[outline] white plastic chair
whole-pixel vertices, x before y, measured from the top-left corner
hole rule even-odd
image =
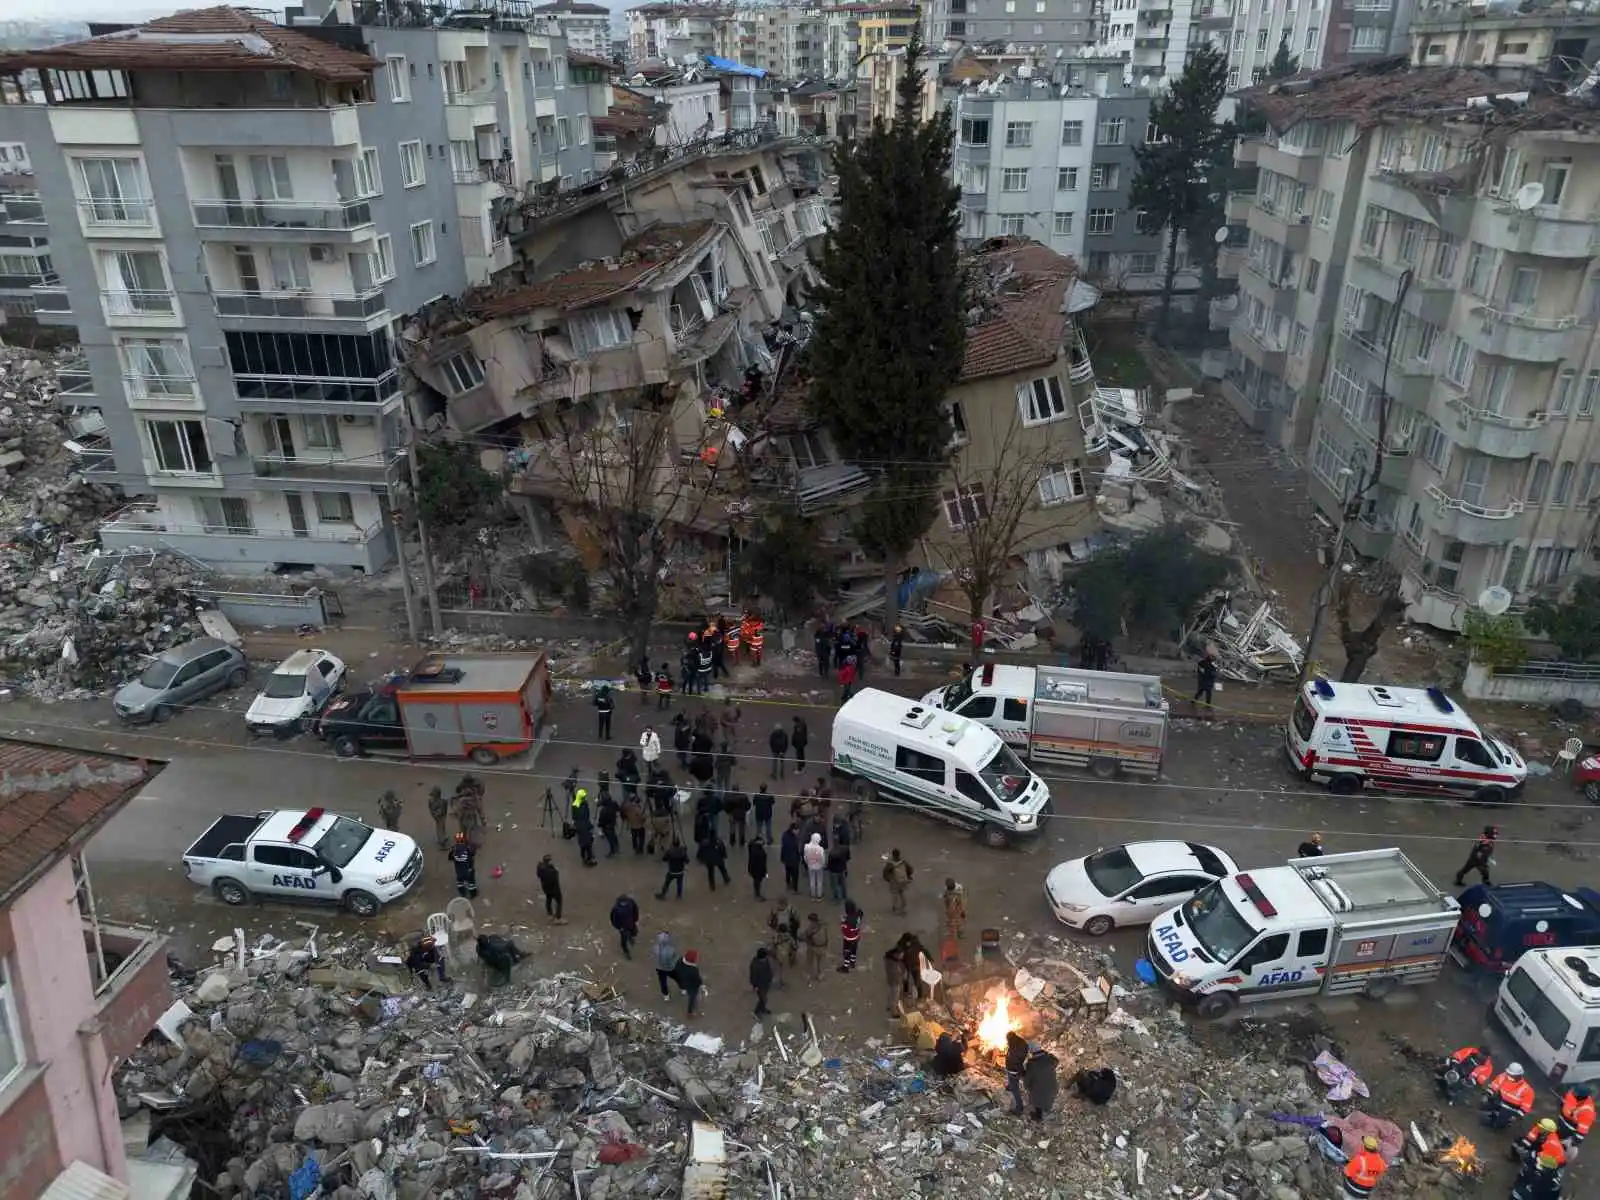
[[[1581,739],[1574,737],[1566,740],[1562,748],[1556,756],[1552,768],[1557,771],[1563,771],[1569,774],[1583,750],[1583,744]]]
[[[469,900],[463,897],[456,897],[449,901],[446,912],[449,934],[456,949],[456,958],[471,957],[475,952],[476,937],[474,908]]]
[[[434,938],[438,949],[441,955],[447,956],[449,952],[451,926],[449,917],[445,912],[429,914],[425,924],[426,934]]]

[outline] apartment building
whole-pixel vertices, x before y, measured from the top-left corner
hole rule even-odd
[[[626,15],[631,62],[639,63],[649,60],[671,59],[680,64],[692,57],[702,59],[712,55],[723,55],[729,47],[729,19],[735,15],[730,5],[691,2],[687,3],[649,3],[627,10]]]
[[[1126,66],[1127,83],[1149,86],[1181,73],[1189,49],[1196,8],[1196,0],[1093,0],[1095,41],[1084,53],[1098,59],[1121,59]]]
[[[1195,38],[1207,40],[1228,54],[1230,88],[1247,87],[1261,81],[1283,42],[1305,72],[1407,52],[1410,23],[1418,7],[1418,0],[1294,0],[1288,3],[1271,3],[1264,0],[1199,0],[1195,8]]]
[[[941,94],[951,108],[956,126],[953,172],[961,192],[962,235],[971,238],[1028,237],[1081,263],[1085,275],[1104,286],[1137,291],[1163,286],[1166,240],[1160,229],[1147,228],[1128,200],[1136,167],[1135,148],[1147,136],[1153,91],[1122,84],[1122,64],[1117,60],[1079,60],[1057,69],[1058,83],[1039,77],[1015,78],[1016,71],[975,83],[970,72],[959,83],[946,80]],[[1198,286],[1198,276],[1180,242],[1179,287]],[[1037,69],[1023,66],[1019,72],[1029,76]]]
[[[291,10],[289,28],[229,7],[185,13],[51,48],[0,56],[0,131],[28,143],[48,227],[54,279],[34,291],[38,320],[76,325],[86,360],[87,388],[73,402],[99,406],[113,450],[106,474],[141,499],[101,528],[107,547],[163,545],[239,571],[301,565],[373,571],[393,557],[386,494],[406,441],[394,333],[405,316],[512,261],[495,209],[531,183],[551,194],[589,178],[595,157],[583,88],[567,87],[567,48],[555,20],[482,19],[457,27],[426,17],[369,28],[346,24],[337,10]],[[42,103],[21,87],[27,72],[39,73]]]
[[[50,256],[43,202],[31,169],[25,174],[0,168],[0,327],[9,322],[32,323],[35,309],[35,289],[55,278]]]
[[[1230,334],[1233,362],[1224,394],[1270,435],[1275,411],[1283,445],[1303,444],[1311,497],[1335,521],[1349,501],[1351,544],[1362,554],[1390,561],[1403,575],[1411,619],[1452,630],[1486,586],[1504,586],[1520,599],[1593,567],[1594,501],[1600,494],[1600,441],[1594,432],[1600,399],[1600,273],[1600,152],[1595,149],[1596,114],[1589,96],[1547,94],[1490,104],[1482,98],[1505,88],[1493,75],[1465,69],[1375,64],[1321,73],[1292,88],[1246,98],[1268,121],[1267,135],[1241,152],[1254,157],[1261,175],[1246,215],[1249,240],[1239,278],[1242,310]]]
[[[1421,65],[1467,67],[1487,71],[1503,81],[1527,85],[1543,82],[1558,86],[1584,80],[1600,55],[1600,12],[1586,0],[1528,0],[1515,6],[1494,6],[1469,0],[1419,0],[1410,28],[1412,60]]]
[[[576,0],[554,0],[554,2],[535,6],[531,11],[538,17],[551,17],[559,22],[569,50],[609,60],[611,54],[610,11],[605,6]]]
[[[1093,42],[1095,0],[933,0],[923,6],[925,43],[934,48],[947,41],[974,46],[996,46],[1013,45],[1038,51],[1064,49],[1069,52]]]

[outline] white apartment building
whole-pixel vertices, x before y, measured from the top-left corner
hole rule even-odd
[[[1407,52],[1410,25],[1418,0],[1291,0],[1275,3],[1270,0],[1199,0],[1195,9],[1195,38],[1209,41],[1228,54],[1230,88],[1251,86],[1262,78],[1285,40],[1290,54],[1298,58],[1301,71],[1309,71]]]
[[[583,0],[554,0],[554,2],[536,6],[532,11],[538,16],[555,18],[560,24],[569,49],[596,57],[609,58],[611,53],[610,22],[610,10],[600,4],[588,3]]]
[[[494,222],[496,201],[540,182],[552,190],[594,170],[584,88],[567,86],[567,49],[555,21],[512,19],[442,27],[424,13],[417,23],[355,29],[328,13],[291,12],[296,27],[282,27],[239,9],[213,7],[88,40],[0,56],[0,138],[28,144],[55,274],[33,290],[40,322],[76,326],[85,361],[68,401],[101,412],[112,450],[97,474],[141,499],[100,529],[106,547],[165,546],[238,572],[301,565],[375,570],[392,557],[387,493],[406,441],[395,337],[408,315],[510,261],[509,239]]]
[[[1146,87],[1181,73],[1189,47],[1197,0],[1094,0],[1094,41],[1079,52],[1085,57],[1096,59],[1118,59],[1126,64],[1125,82]]]
[[[1411,619],[1452,630],[1487,586],[1504,586],[1520,600],[1595,567],[1595,501],[1600,498],[1600,163],[1599,122],[1587,97],[1544,96],[1533,106],[1490,107],[1480,98],[1506,88],[1490,75],[1452,68],[1353,66],[1315,76],[1306,88],[1246,97],[1269,121],[1266,137],[1241,146],[1240,156],[1260,169],[1255,195],[1229,199],[1249,231],[1239,278],[1241,310],[1231,332],[1232,362],[1223,392],[1259,430],[1305,455],[1311,497],[1336,522],[1348,503],[1351,545],[1400,569]]]
[[[627,10],[626,15],[631,62],[671,59],[680,64],[689,59],[720,54],[726,47],[726,23],[734,10],[728,5],[701,3],[649,3]]]

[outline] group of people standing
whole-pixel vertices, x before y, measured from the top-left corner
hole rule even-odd
[[[446,851],[454,871],[458,895],[471,899],[478,894],[476,857],[484,842],[486,827],[484,812],[485,787],[481,780],[470,774],[463,776],[451,797],[446,798],[438,786],[430,788],[427,803],[438,849]],[[384,791],[378,802],[379,817],[385,829],[398,830],[404,803],[393,789]],[[458,826],[453,838],[448,828],[448,819],[454,813]]]

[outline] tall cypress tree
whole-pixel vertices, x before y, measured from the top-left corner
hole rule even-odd
[[[949,111],[941,107],[930,122],[921,120],[924,73],[920,68],[921,40],[915,36],[906,50],[906,70],[898,85],[896,112],[891,124],[878,123],[837,159],[839,218],[825,245],[820,266],[824,285],[813,295],[819,314],[808,351],[814,382],[810,407],[844,457],[875,473],[876,483],[861,511],[855,532],[865,551],[885,566],[885,622],[891,628],[898,615],[897,585],[904,558],[936,517],[938,488],[949,453],[952,429],[944,398],[960,374],[966,336],[959,238],[958,192],[951,175],[953,131]]]

